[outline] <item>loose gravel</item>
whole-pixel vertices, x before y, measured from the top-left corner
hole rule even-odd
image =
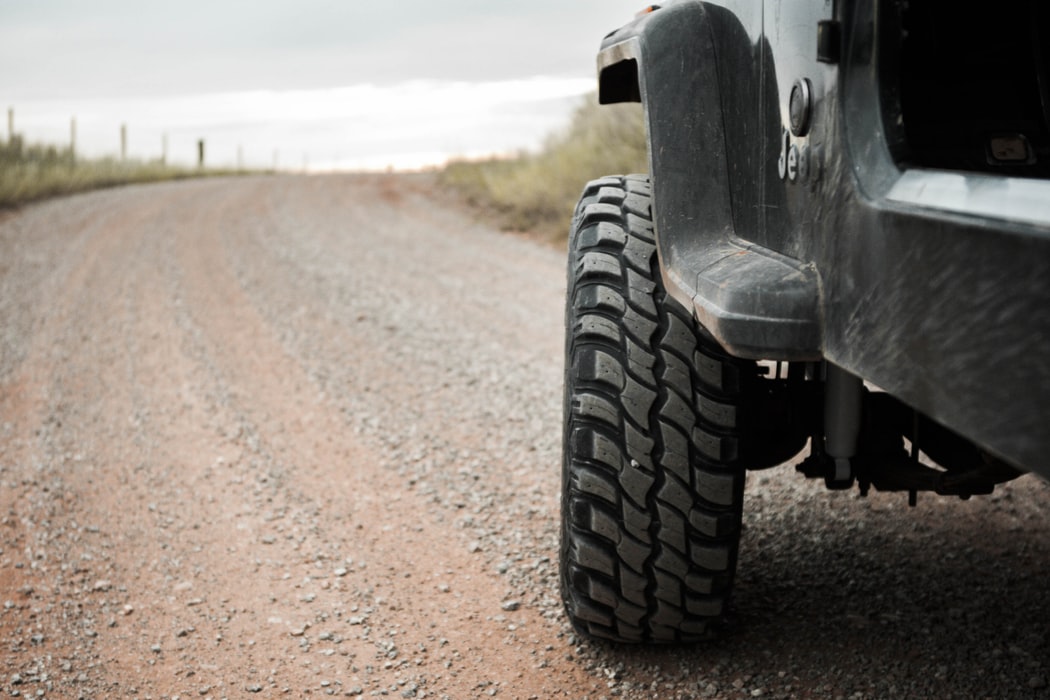
[[[575,635],[563,618],[557,581],[564,254],[475,220],[425,176],[262,177],[135,187],[53,201],[0,217],[0,692],[13,697],[235,698],[324,696],[418,698],[1050,698],[1048,484],[1029,476],[971,502],[924,497],[911,509],[901,494],[830,493],[786,467],[750,474],[732,634],[724,642],[694,647],[625,648],[590,642]]]

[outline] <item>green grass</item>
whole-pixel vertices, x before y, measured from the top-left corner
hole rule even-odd
[[[10,208],[38,200],[96,189],[135,183],[153,182],[228,173],[230,171],[202,170],[164,165],[158,161],[119,160],[111,158],[85,160],[76,158],[68,148],[24,143],[18,135],[0,145],[0,209]]]
[[[441,173],[442,181],[464,194],[471,204],[497,212],[503,229],[535,233],[551,241],[565,239],[576,202],[586,182],[602,175],[647,172],[647,148],[641,106],[636,104],[598,106],[596,96],[592,94],[577,109],[567,129],[549,137],[540,152],[521,154],[513,158],[451,162]]]

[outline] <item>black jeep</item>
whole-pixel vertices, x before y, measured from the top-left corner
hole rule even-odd
[[[734,582],[746,472],[796,461],[798,471],[835,489],[898,491],[970,498],[1029,471],[1050,477],[1050,364],[1040,354],[1050,348],[1050,4],[1043,0],[962,3],[951,0],[671,0],[604,38],[598,61],[600,102],[642,102],[650,150],[650,175],[604,177],[587,185],[575,215],[569,250],[561,561],[563,593],[572,624],[587,634],[625,642],[688,641],[718,634]]]

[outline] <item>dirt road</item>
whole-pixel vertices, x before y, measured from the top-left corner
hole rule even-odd
[[[344,696],[428,698],[700,698],[1050,697],[1049,487],[1026,477],[986,499],[963,502],[926,498],[912,511],[900,495],[829,493],[784,469],[751,475],[738,589],[737,632],[725,642],[700,648],[622,649],[578,640],[564,622],[556,585],[564,257],[557,251],[493,230],[442,197],[426,177],[291,176],[134,187],[53,201],[0,217],[0,692],[13,696],[185,698]]]

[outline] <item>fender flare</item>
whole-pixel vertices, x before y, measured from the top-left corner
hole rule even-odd
[[[820,283],[815,267],[746,241],[746,232],[735,231],[724,119],[747,116],[724,114],[718,71],[718,50],[715,36],[721,22],[733,21],[732,14],[699,0],[682,0],[645,14],[604,38],[598,61],[600,103],[641,101],[648,135],[653,215],[662,274],[669,293],[688,308],[692,308],[699,323],[731,354],[752,359],[812,360],[821,358]]]

